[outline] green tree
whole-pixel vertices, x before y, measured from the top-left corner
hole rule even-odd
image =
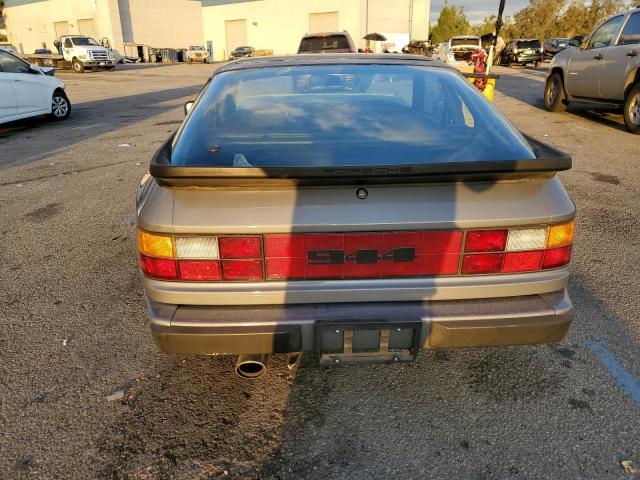
[[[432,42],[441,42],[453,36],[468,34],[470,30],[470,25],[464,13],[464,8],[460,7],[459,9],[454,6],[449,7],[447,0],[445,0],[445,5],[441,11],[436,25],[430,29],[430,38]]]
[[[506,38],[537,38],[542,40],[554,37],[571,37],[577,35],[587,35],[602,21],[609,16],[627,8],[624,0],[592,0],[590,4],[586,4],[583,0],[573,0],[569,3],[565,0],[530,0],[529,5],[515,13],[512,22],[504,31]]]
[[[0,0],[0,28],[4,28],[4,17],[3,19],[4,0]],[[7,40],[6,36],[2,35],[0,35],[0,41],[7,41]]]
[[[482,23],[478,24],[472,25],[470,29],[470,33],[474,35],[481,36],[485,34],[492,33],[494,32],[497,17],[496,15],[492,15],[488,17],[485,17]]]

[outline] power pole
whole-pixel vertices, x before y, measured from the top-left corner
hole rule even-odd
[[[408,18],[409,34],[409,41],[413,40],[412,39],[412,35],[413,17],[413,0],[409,0],[409,14]]]
[[[368,16],[369,6],[369,0],[366,0],[365,7],[365,34],[366,36],[369,32],[368,27],[369,14]]]

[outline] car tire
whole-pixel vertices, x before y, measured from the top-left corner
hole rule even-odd
[[[71,104],[69,100],[64,91],[59,89],[54,92],[52,98],[52,111],[49,115],[49,118],[55,121],[60,121],[68,119],[70,115],[71,111]]]
[[[567,105],[565,92],[561,75],[558,73],[553,73],[547,80],[544,91],[544,103],[546,111],[555,112],[561,112],[567,109]]]
[[[76,59],[73,60],[72,65],[73,69],[75,73],[84,73],[85,69],[84,64],[76,58]]]
[[[626,96],[623,111],[624,121],[627,128],[632,134],[640,134],[640,82],[638,82],[630,89]]]

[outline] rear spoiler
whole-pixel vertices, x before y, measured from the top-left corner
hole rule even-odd
[[[523,134],[536,155],[536,159],[520,160],[478,161],[464,161],[442,164],[394,165],[327,167],[283,167],[249,168],[171,165],[171,138],[155,153],[151,161],[149,171],[159,184],[173,187],[216,186],[295,185],[328,185],[410,183],[491,180],[527,178],[533,176],[549,177],[557,172],[570,169],[573,161],[569,155],[549,145]]]

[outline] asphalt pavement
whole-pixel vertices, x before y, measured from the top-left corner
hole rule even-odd
[[[573,154],[574,168],[559,174],[578,208],[573,277],[569,287],[577,312],[569,335],[559,345],[424,352],[415,364],[342,368],[322,367],[306,356],[299,367],[288,369],[286,355],[272,358],[267,375],[253,382],[235,377],[232,357],[173,357],[159,352],[151,339],[137,270],[133,226],[135,188],[154,150],[182,122],[184,102],[194,97],[216,66],[206,65],[134,66],[108,72],[82,74],[60,73],[74,107],[70,121],[58,123],[35,119],[0,126],[0,478],[146,479],[165,478],[295,478],[628,479],[640,477],[640,280],[640,137],[626,133],[620,114],[572,107],[567,113],[547,113],[542,106],[545,69],[500,68],[495,103],[520,130]]]

